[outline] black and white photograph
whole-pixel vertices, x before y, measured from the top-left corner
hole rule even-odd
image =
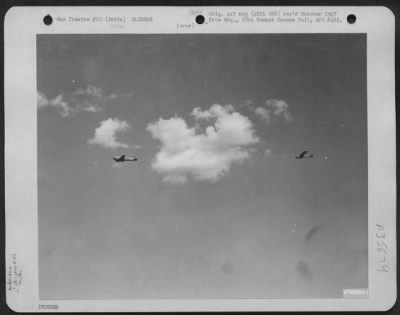
[[[38,35],[37,44],[39,275],[39,295],[44,299],[227,298],[341,298],[345,289],[368,289],[366,63],[366,38],[364,34],[250,34],[114,35]]]
[[[105,8],[29,7],[10,10],[5,19],[5,149],[6,277],[7,303],[14,311],[33,312],[142,311],[372,311],[389,309],[396,299],[396,200],[394,70],[394,17],[385,7],[225,7]],[[375,27],[367,22],[373,18],[380,22]]]

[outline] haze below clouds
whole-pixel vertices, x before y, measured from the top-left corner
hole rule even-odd
[[[37,37],[38,78],[38,165],[40,298],[45,299],[96,299],[177,298],[341,297],[343,288],[367,288],[367,138],[366,115],[366,37],[360,34],[234,35],[198,35],[41,35]],[[140,161],[115,167],[112,157],[121,154],[138,157]],[[314,159],[297,160],[293,157],[305,149],[313,153]]]

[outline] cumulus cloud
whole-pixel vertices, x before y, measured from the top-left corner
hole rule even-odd
[[[254,131],[252,122],[245,116],[235,111],[232,105],[213,105],[207,111],[196,107],[191,114],[196,121],[195,127],[189,127],[184,119],[176,116],[168,119],[161,119],[148,125],[147,129],[155,139],[160,141],[161,147],[152,164],[152,168],[164,176],[164,181],[175,183],[185,183],[189,177],[199,181],[216,181],[229,172],[234,163],[241,163],[250,156],[249,146],[259,141]],[[199,129],[200,124],[206,124],[203,133]]]
[[[37,94],[37,102],[38,110],[47,107],[52,107],[56,108],[62,117],[64,117],[68,116],[71,112],[71,108],[70,108],[68,103],[64,100],[64,96],[61,94],[57,95],[56,97],[52,99],[48,99],[46,95],[45,94],[38,91]]]
[[[120,142],[116,139],[117,135],[125,132],[131,127],[126,121],[122,121],[116,118],[110,118],[101,122],[99,127],[95,129],[95,133],[93,137],[87,141],[92,144],[97,144],[102,146],[106,148],[109,148],[114,150],[120,148],[124,148],[124,149],[128,148],[128,145]]]
[[[81,112],[87,112],[96,113],[104,110],[109,101],[124,98],[130,97],[134,94],[118,94],[114,93],[108,94],[104,94],[101,88],[89,84],[86,88],[80,88],[72,92],[60,94],[50,101],[47,96],[38,90],[37,97],[38,110],[39,110],[48,106],[52,106],[57,109],[61,116],[66,117]]]
[[[293,119],[291,114],[289,111],[289,106],[285,100],[270,99],[265,102],[265,106],[260,106],[256,107],[254,111],[257,116],[268,124],[273,123],[278,121],[291,122]]]

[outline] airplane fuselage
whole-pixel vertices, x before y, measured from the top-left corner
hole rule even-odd
[[[138,160],[137,158],[129,157],[113,157],[113,160],[118,163],[125,162],[133,161],[137,161]]]

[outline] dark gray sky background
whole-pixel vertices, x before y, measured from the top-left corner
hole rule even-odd
[[[38,112],[38,154],[40,299],[225,298],[242,298],[341,297],[343,288],[367,288],[367,201],[366,38],[363,34],[320,35],[316,34],[200,35],[41,35],[37,37],[37,89],[46,98]],[[197,180],[188,176],[186,184],[163,181],[163,175],[151,167],[161,144],[146,128],[160,118],[182,117],[190,127],[196,123],[190,114],[194,108],[209,109],[213,104],[232,105],[235,111],[248,118],[259,141],[250,146],[249,156],[240,163],[234,163],[217,181]],[[102,121],[114,117],[131,125],[125,132],[117,135],[117,140],[130,146],[113,150],[89,141]],[[292,120],[267,123],[256,115],[255,108],[272,99],[287,103]],[[138,156],[138,162],[115,167],[111,157],[123,153]],[[296,160],[294,156],[306,148],[316,156],[312,159]],[[67,115],[64,106],[76,109]]]

